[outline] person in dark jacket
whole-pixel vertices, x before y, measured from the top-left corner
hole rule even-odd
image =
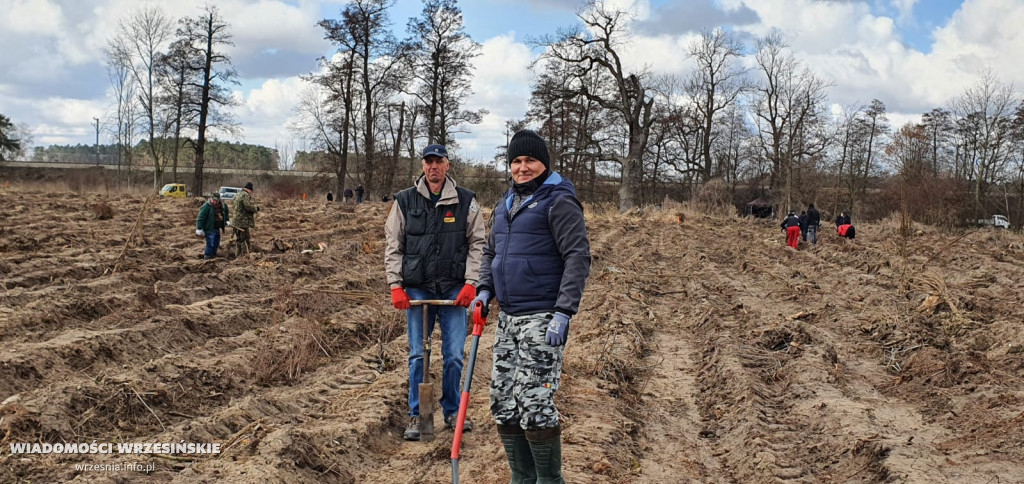
[[[838,227],[842,225],[847,225],[851,224],[851,219],[849,215],[845,212],[841,212],[839,216],[836,217],[835,222],[836,226]]]
[[[422,307],[411,308],[409,300],[455,300],[456,306],[432,306],[428,311],[429,332],[433,331],[435,321],[439,320],[442,339],[441,349],[443,360],[441,405],[446,429],[454,429],[459,406],[460,389],[467,332],[467,308],[475,298],[486,231],[484,220],[473,192],[456,185],[455,180],[447,176],[450,165],[445,146],[435,144],[426,147],[422,155],[423,174],[416,180],[415,185],[396,194],[385,228],[386,241],[385,258],[386,279],[390,287],[393,307],[406,311],[409,352],[409,423],[403,435],[404,440],[420,440],[420,404],[419,385],[422,381],[424,358],[424,327]],[[466,419],[463,431],[472,431],[472,422]]]
[[[203,258],[206,259],[212,259],[216,257],[220,244],[221,234],[225,227],[230,227],[229,210],[226,203],[222,202],[218,193],[214,193],[200,208],[196,224],[197,229],[196,234],[205,238],[206,243]]]
[[[356,188],[355,192],[356,198],[356,203],[360,205],[363,201],[363,199],[365,191],[362,185],[360,185]]]
[[[802,241],[806,242],[807,240],[808,216],[806,211],[801,211],[801,213],[798,218],[799,218],[799,224]]]
[[[787,241],[787,245],[795,249],[798,247],[800,235],[800,218],[792,211],[790,211],[785,219],[782,221],[781,226],[782,230],[786,232]]]
[[[494,298],[500,309],[494,343],[490,406],[511,470],[511,482],[564,483],[561,471],[561,427],[553,398],[560,385],[564,350],[572,317],[577,313],[591,265],[590,247],[582,206],[570,181],[551,169],[546,143],[537,133],[524,129],[514,135],[506,149],[513,183],[494,209],[491,230],[484,251],[477,300],[485,306]]]
[[[818,242],[817,232],[820,225],[820,212],[815,207],[813,203],[808,205],[807,214],[807,223],[805,240],[810,239],[814,246]]]
[[[346,188],[343,192],[344,202],[346,203],[350,203],[353,197],[353,192],[351,188]]]

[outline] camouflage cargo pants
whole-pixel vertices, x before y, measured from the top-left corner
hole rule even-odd
[[[233,227],[235,236],[236,252],[236,257],[240,257],[249,253],[250,251],[250,230],[247,228],[241,228]]]
[[[499,315],[493,350],[493,363],[490,396],[491,413],[499,425],[517,425],[526,430],[535,430],[558,426],[559,416],[552,399],[560,384],[564,347],[552,347],[545,342],[546,327],[553,314],[549,312],[522,316],[511,316],[502,311]]]

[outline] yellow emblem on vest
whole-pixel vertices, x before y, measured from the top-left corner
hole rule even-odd
[[[451,211],[447,211],[443,220],[445,224],[446,223],[453,223],[455,222],[455,218],[452,212]]]

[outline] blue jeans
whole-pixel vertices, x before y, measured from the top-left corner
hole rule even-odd
[[[460,397],[460,386],[467,333],[467,309],[459,306],[431,306],[428,314],[429,330],[432,335],[435,323],[439,317],[441,327],[443,368],[442,375],[442,396],[440,403],[445,417],[458,413]],[[418,386],[422,381],[424,355],[423,334],[423,306],[413,306],[407,313],[409,347],[409,396],[410,416],[419,416],[419,391]],[[441,299],[454,300],[462,287],[458,286],[448,293],[438,293],[422,289],[407,288],[406,292],[412,300],[423,299]]]
[[[217,251],[219,247],[221,235],[219,229],[215,229],[211,232],[205,232],[205,237],[206,245],[204,253],[205,258],[211,258],[216,257]]]
[[[807,235],[810,237],[812,244],[816,245],[818,239],[817,235],[818,225],[809,225],[807,231]]]

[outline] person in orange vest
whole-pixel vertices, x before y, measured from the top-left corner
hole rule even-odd
[[[795,212],[790,211],[787,217],[781,222],[781,227],[786,233],[787,241],[787,245],[795,249],[797,248],[801,234],[801,221],[795,214]]]
[[[848,223],[837,226],[837,231],[838,235],[852,240],[855,238],[856,232],[855,227],[851,224]]]

